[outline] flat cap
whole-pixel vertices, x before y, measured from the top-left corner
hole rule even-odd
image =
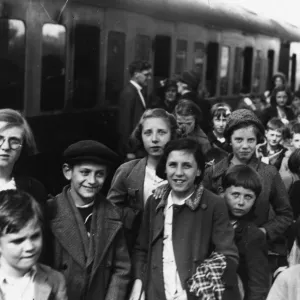
[[[120,157],[113,151],[109,148],[103,144],[97,141],[93,140],[83,140],[70,145],[64,152],[63,155],[65,163],[70,163],[72,164],[85,161],[91,161],[99,164],[110,165],[117,165],[120,161]]]
[[[224,137],[228,140],[230,137],[232,133],[235,128],[242,124],[248,125],[250,124],[255,126],[263,136],[264,134],[265,129],[262,123],[255,114],[251,110],[247,109],[239,109],[234,111],[233,111],[229,117],[228,117],[226,126],[224,132]]]

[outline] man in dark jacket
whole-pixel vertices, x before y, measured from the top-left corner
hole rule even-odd
[[[134,61],[129,65],[129,69],[130,81],[126,87],[122,91],[119,98],[119,120],[118,124],[120,139],[119,150],[122,155],[127,156],[130,151],[128,147],[128,139],[133,130],[139,121],[147,106],[147,101],[143,94],[143,88],[147,87],[148,83],[151,78],[152,70],[150,63],[143,61]],[[128,159],[136,158],[130,156],[130,153]]]

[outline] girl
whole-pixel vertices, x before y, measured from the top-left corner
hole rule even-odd
[[[206,154],[211,148],[210,142],[209,142],[208,138],[199,125],[202,120],[202,113],[198,106],[192,101],[184,99],[185,100],[180,100],[180,102],[176,105],[175,110],[175,115],[177,123],[181,132],[181,137],[188,137],[196,140],[199,144],[203,153]]]
[[[163,153],[164,148],[167,142],[175,138],[177,126],[174,116],[161,109],[148,109],[142,116],[137,126],[132,134],[132,138],[138,147],[146,152],[146,156],[141,159],[137,159],[126,163],[120,166],[117,170],[112,181],[111,187],[108,193],[108,199],[114,204],[121,208],[122,212],[128,246],[130,252],[135,241],[141,219],[142,212],[148,198],[156,187],[164,181],[160,177],[156,176],[155,170],[159,160]]]
[[[157,299],[178,300],[196,299],[187,287],[186,283],[195,273],[197,267],[201,265],[211,254],[213,249],[222,256],[221,261],[226,263],[225,272],[221,275],[224,282],[225,289],[222,299],[239,299],[237,284],[236,268],[237,264],[237,250],[233,242],[234,234],[233,229],[229,221],[227,209],[225,203],[222,199],[205,189],[202,184],[202,178],[204,170],[204,158],[199,144],[194,140],[186,138],[169,142],[166,147],[164,153],[156,170],[158,176],[167,179],[168,183],[161,198],[155,199],[151,196],[146,205],[143,221],[134,252],[134,274],[135,280],[130,299],[138,300],[143,290],[146,299],[151,300]],[[206,278],[197,299],[206,299],[205,290],[206,284],[210,283]],[[219,274],[221,268],[218,263],[214,268],[214,275]]]

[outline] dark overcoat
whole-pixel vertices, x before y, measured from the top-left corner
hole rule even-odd
[[[267,233],[267,238],[269,245],[269,249],[281,255],[286,255],[287,248],[284,236],[293,219],[292,209],[291,209],[287,192],[279,173],[274,166],[267,165],[253,156],[248,165],[258,172],[261,177],[262,183],[262,191],[256,201],[254,213],[255,217],[254,221],[257,226],[265,228]],[[229,168],[232,155],[228,156],[215,165],[208,168],[205,171],[203,183],[206,188],[217,194],[223,193],[222,180],[223,176]]]
[[[223,300],[234,300],[239,299],[239,293],[237,287],[237,282],[236,269],[238,262],[238,252],[234,242],[234,231],[229,219],[226,205],[223,199],[200,186],[192,197],[182,206],[173,205],[173,236],[172,236],[175,259],[179,275],[183,289],[187,289],[187,281],[195,272],[197,267],[214,251],[224,254],[226,257],[227,265],[223,278],[225,282],[226,290],[223,296]],[[135,248],[133,259],[134,265],[134,275],[136,279],[141,279],[145,290],[147,300],[166,299],[164,290],[163,267],[163,260],[164,210],[170,189],[167,189],[161,199],[154,199],[152,195],[148,200],[145,208],[142,226],[140,232]],[[198,299],[188,292],[188,299]]]
[[[110,202],[105,199],[102,195],[98,195],[95,201],[93,214],[91,224],[90,237],[88,237],[85,226],[79,211],[75,206],[68,192],[69,186],[66,186],[62,193],[48,201],[48,207],[52,237],[47,246],[51,247],[52,259],[51,264],[53,268],[63,273],[66,279],[68,294],[68,299],[77,300],[120,300],[125,299],[127,288],[130,278],[131,265],[122,227],[119,214]]]

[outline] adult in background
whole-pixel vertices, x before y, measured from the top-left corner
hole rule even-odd
[[[127,156],[127,159],[131,159],[135,158],[135,154],[131,153],[128,145],[128,138],[140,119],[142,115],[146,109],[147,105],[147,100],[143,94],[143,88],[147,87],[152,74],[152,67],[150,63],[146,61],[133,61],[129,66],[129,70],[130,80],[126,87],[122,91],[119,98],[119,111],[118,130],[120,138],[119,145],[119,150],[122,155]]]
[[[279,173],[274,166],[267,165],[256,158],[256,145],[263,139],[264,131],[263,125],[252,111],[245,109],[241,109],[233,112],[229,117],[223,134],[232,147],[233,153],[212,167],[206,169],[203,183],[206,188],[218,194],[223,194],[222,180],[224,175],[232,166],[244,164],[248,165],[258,172],[262,179],[262,191],[256,201],[254,222],[266,236],[267,241],[269,245],[269,260],[273,272],[278,267],[286,264],[286,257],[287,253],[285,233],[292,222],[293,216],[289,201],[287,192]]]
[[[272,77],[270,89],[265,92],[264,95],[267,101],[267,103],[270,103],[272,94],[275,89],[280,88],[286,85],[286,77],[284,73],[278,72],[277,71]]]

